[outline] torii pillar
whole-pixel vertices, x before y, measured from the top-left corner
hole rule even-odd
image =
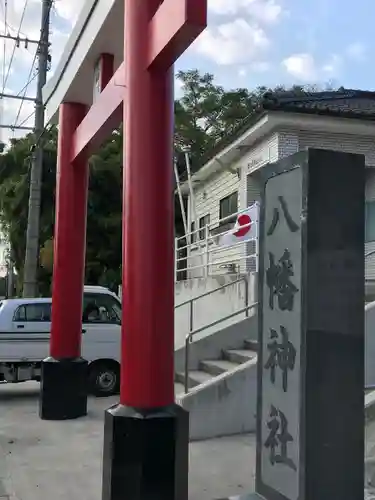
[[[120,403],[108,409],[105,416],[103,475],[103,500],[187,500],[188,434],[188,415],[174,403],[174,258],[173,173],[173,64],[204,29],[207,22],[207,0],[125,0],[124,39],[124,62],[114,75],[76,129],[71,140],[70,168],[102,142],[122,120],[124,127],[123,240],[122,286],[123,290],[121,384]],[[82,248],[71,248],[71,258],[82,252]],[[57,182],[62,183],[64,167]],[[65,263],[64,273],[70,273]]]

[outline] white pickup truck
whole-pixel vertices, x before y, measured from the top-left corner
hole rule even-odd
[[[31,380],[39,381],[41,374],[41,361],[49,355],[49,346],[51,327],[51,298],[17,298],[0,301],[0,381],[11,383],[16,383]],[[96,286],[84,286],[82,333],[82,356],[89,361],[89,387],[91,392],[99,397],[117,393],[119,389],[121,320],[121,303],[118,297],[107,288]]]

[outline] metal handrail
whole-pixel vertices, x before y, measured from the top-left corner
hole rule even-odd
[[[186,273],[191,277],[202,274],[205,278],[211,274],[213,267],[222,267],[222,264],[233,264],[238,261],[242,267],[241,261],[244,261],[245,268],[249,259],[255,258],[255,265],[257,269],[258,245],[258,236],[254,234],[249,239],[238,241],[235,237],[233,241],[227,242],[220,240],[221,237],[233,233],[235,225],[228,229],[223,230],[218,233],[215,231],[220,228],[222,224],[234,221],[251,207],[247,207],[216,222],[211,222],[184,235],[175,238],[175,268],[174,270],[176,282],[180,273]],[[222,252],[226,252],[233,249],[237,249],[241,257],[228,258],[225,262],[218,262],[218,253]],[[248,255],[248,247],[245,245],[249,242],[255,242],[255,255],[251,250],[251,255]],[[257,219],[244,225],[243,228],[250,227],[256,222],[257,234],[259,222]],[[242,247],[246,249],[242,253]]]
[[[237,279],[220,286],[214,289],[204,293],[196,297],[194,297],[183,302],[177,305],[175,305],[175,310],[187,304],[192,303],[197,300],[198,300],[203,297],[210,295],[216,292],[217,291],[221,290],[239,282],[244,281],[247,283],[247,277],[245,276],[241,276],[241,277]]]
[[[249,310],[258,305],[258,303],[256,302],[249,305],[248,303],[248,294],[246,294],[245,301],[246,299],[246,304],[244,308],[238,310],[226,316],[194,330],[190,330],[185,339],[185,348],[184,371],[184,394],[188,393],[189,389],[189,373],[190,351],[190,345],[192,341],[193,336],[201,332],[206,329],[216,325],[224,321],[244,312],[248,313]],[[190,311],[190,325],[192,325],[193,317],[192,315],[193,311],[191,306]]]

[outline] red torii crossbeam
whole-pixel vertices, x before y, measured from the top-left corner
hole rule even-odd
[[[42,381],[40,411],[41,419],[75,418],[86,414],[87,396],[85,389],[87,362],[81,358],[82,302],[88,178],[88,158],[123,120],[124,137],[123,158],[124,165],[123,200],[122,316],[121,333],[121,374],[120,403],[108,409],[105,416],[103,471],[103,500],[187,500],[188,442],[188,414],[174,403],[174,262],[173,169],[173,64],[207,25],[207,0],[124,0],[124,61],[113,76],[102,78],[99,86],[101,91],[88,111],[79,103],[63,103],[60,108],[54,260],[53,301],[50,357],[42,362]],[[90,382],[96,376],[100,367],[90,371]],[[107,53],[107,68],[111,58]]]
[[[170,68],[179,57],[206,27],[207,21],[207,0],[164,0],[156,11],[148,26],[147,32],[149,36],[144,36],[148,50],[146,63],[148,68],[157,67],[162,70]],[[122,121],[123,103],[127,96],[126,87],[126,66],[124,61],[117,70],[99,97],[97,102],[90,108],[86,116],[78,127],[75,133],[71,157],[72,161],[79,159],[80,155],[96,149]],[[151,0],[156,4],[160,4],[158,0]]]

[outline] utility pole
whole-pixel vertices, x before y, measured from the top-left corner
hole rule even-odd
[[[35,297],[38,293],[38,284],[37,279],[39,252],[40,207],[41,203],[42,174],[43,160],[43,151],[42,136],[44,128],[44,107],[42,97],[42,89],[46,82],[49,58],[49,42],[50,12],[52,0],[42,0],[42,10],[40,42],[38,46],[38,66],[37,89],[34,133],[35,139],[35,145],[32,152],[30,180],[30,186],[28,212],[28,220],[26,238],[26,245],[23,286],[23,297]]]

